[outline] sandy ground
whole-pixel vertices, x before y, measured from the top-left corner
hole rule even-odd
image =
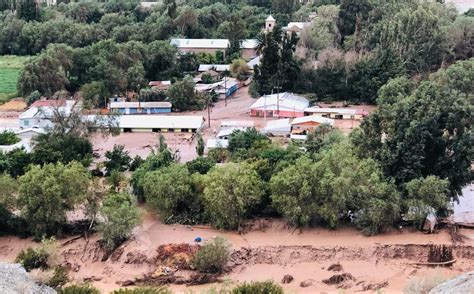
[[[164,225],[149,213],[143,212],[141,225],[134,230],[134,238],[119,248],[121,253],[115,257],[103,262],[96,246],[97,236],[93,236],[87,241],[82,238],[61,247],[63,263],[71,268],[70,275],[77,281],[90,281],[105,293],[121,287],[118,283],[155,271],[156,267],[152,261],[158,246],[171,243],[192,243],[197,235],[205,240],[219,235],[227,238],[232,244],[235,265],[223,278],[236,282],[272,279],[279,283],[285,274],[292,274],[295,280],[290,284],[282,285],[292,293],[340,293],[340,289],[325,284],[321,281],[337,273],[326,270],[331,264],[340,263],[345,273],[350,273],[355,279],[345,291],[349,293],[362,290],[364,286],[388,281],[388,285],[384,289],[384,293],[401,293],[409,278],[431,275],[435,273],[435,269],[411,265],[409,263],[426,261],[427,244],[451,244],[450,236],[446,230],[430,235],[405,229],[368,238],[349,226],[334,231],[319,228],[297,231],[287,228],[281,220],[266,220],[259,223],[260,229],[251,231],[242,235],[235,232],[220,231],[201,226]],[[468,239],[456,249],[457,262],[451,267],[438,270],[447,277],[454,276],[474,268],[474,230],[462,229],[461,231]],[[20,250],[32,245],[30,239],[20,239],[13,237],[1,237],[0,242],[0,260],[12,262]],[[198,292],[213,286],[220,287],[220,284],[187,287],[183,285],[171,285],[170,288],[178,293],[192,290]],[[314,284],[306,288],[299,287],[300,282],[313,278]],[[63,243],[68,240],[59,240]]]

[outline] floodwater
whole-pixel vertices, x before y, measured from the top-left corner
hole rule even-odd
[[[454,222],[459,223],[470,224],[474,225],[474,184],[470,184],[462,190],[463,196],[459,197],[459,203],[455,203],[453,209],[454,210],[453,217]]]

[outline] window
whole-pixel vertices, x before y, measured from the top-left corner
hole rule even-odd
[[[339,114],[337,114],[336,116],[335,114],[335,119],[343,119],[343,115]]]
[[[25,120],[24,122],[24,126],[29,126],[29,120]]]
[[[130,128],[124,128],[123,131],[125,133],[131,133],[132,131],[132,129]]]

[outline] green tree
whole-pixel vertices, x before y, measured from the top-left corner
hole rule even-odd
[[[316,128],[313,132],[309,133],[305,142],[305,147],[308,153],[317,153],[322,150],[330,148],[333,145],[341,142],[344,140],[344,136],[341,131],[338,130],[327,124],[322,124]]]
[[[112,171],[117,171],[122,172],[126,171],[129,167],[132,160],[128,153],[128,151],[124,151],[124,145],[114,145],[112,151],[106,151],[105,155],[106,159],[105,163],[106,173],[108,175],[110,175]]]
[[[43,134],[40,134],[35,137],[33,151],[31,155],[32,159],[35,164],[43,164],[60,162],[66,164],[72,161],[76,161],[80,162],[85,166],[89,166],[92,160],[93,150],[91,142],[87,138],[79,137],[74,134],[61,134],[51,132]]]
[[[102,81],[94,81],[83,85],[80,89],[82,96],[89,105],[91,107],[106,107],[106,101],[110,94]]]
[[[232,74],[236,79],[240,81],[244,81],[247,80],[250,75],[250,69],[245,60],[241,59],[235,59],[230,66],[230,70]]]
[[[251,128],[244,131],[239,130],[235,131],[231,134],[229,140],[228,149],[231,153],[237,151],[240,149],[244,149],[246,150],[251,148],[260,141],[269,142],[269,139],[264,135],[258,132],[255,128]]]
[[[39,8],[37,2],[34,0],[17,0],[16,5],[16,9],[18,17],[27,21],[33,21],[38,19],[39,17]]]
[[[199,214],[199,202],[193,191],[192,180],[188,171],[185,165],[178,164],[174,164],[147,174],[143,182],[144,194],[149,206],[156,210],[161,219],[168,222],[174,218],[187,217],[193,217],[193,214]]]
[[[13,145],[19,142],[20,142],[20,140],[16,134],[13,131],[5,130],[1,132],[0,133],[0,145]]]
[[[399,79],[390,82],[380,90],[379,100],[386,103],[380,104],[378,110],[369,116],[362,124],[360,133],[353,136],[355,142],[366,156],[370,156],[379,162],[386,176],[394,179],[397,185],[401,186],[411,180],[432,175],[449,181],[449,196],[455,197],[461,193],[462,187],[471,181],[472,176],[470,168],[472,156],[473,142],[471,131],[473,109],[470,102],[472,98],[472,83],[468,82],[473,75],[474,61],[470,60],[456,63],[445,70],[441,70],[429,81],[422,81],[417,88],[409,93],[405,93],[414,87],[407,82],[403,82]],[[400,94],[386,89],[403,89]]]
[[[139,222],[139,212],[128,193],[120,193],[118,194],[112,194],[105,198],[99,212],[104,217],[104,221],[99,226],[99,232],[101,233],[105,248],[110,252],[116,248],[130,237],[132,230]]]
[[[204,182],[203,203],[206,214],[211,224],[217,228],[232,229],[237,228],[242,220],[246,217],[248,217],[252,207],[259,204],[263,195],[263,185],[256,171],[247,164],[228,163],[225,166],[213,168],[204,178]]]
[[[215,166],[216,162],[212,159],[208,157],[199,157],[191,161],[186,162],[186,165],[190,174],[198,173],[201,174],[207,174],[207,173],[211,168]]]
[[[196,152],[198,156],[202,156],[204,155],[205,143],[201,135],[199,134],[198,133],[197,139]]]
[[[19,179],[20,186],[18,203],[22,215],[28,222],[30,228],[35,238],[40,239],[44,236],[56,235],[61,231],[61,227],[66,223],[66,212],[74,209],[76,205],[84,202],[89,184],[89,176],[87,170],[79,163],[73,162],[67,165],[61,163],[53,164],[47,164],[42,167],[38,166],[32,166],[30,170]]]
[[[199,109],[203,108],[204,104],[196,93],[195,90],[195,84],[192,78],[188,76],[181,81],[172,84],[167,93],[174,110],[178,111],[182,111],[194,109]]]
[[[339,14],[339,30],[341,34],[343,39],[347,36],[354,34],[356,30],[360,29],[360,23],[367,18],[372,6],[368,0],[342,0],[341,2]]]

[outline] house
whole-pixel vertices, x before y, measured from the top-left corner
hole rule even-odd
[[[116,118],[118,127],[121,131],[126,133],[129,132],[184,132],[195,133],[200,131],[204,122],[204,116],[183,116],[161,115],[122,115],[117,117]]]
[[[171,85],[171,81],[167,80],[168,81],[150,81],[147,85],[153,88],[157,88],[161,90],[167,90]]]
[[[287,26],[282,28],[284,32],[285,31],[289,34],[293,33],[293,32],[297,34],[298,35],[300,35],[304,28],[308,27],[312,24],[309,22],[289,22]]]
[[[259,65],[260,63],[261,56],[256,56],[258,57],[253,58],[247,62],[247,64],[251,71],[253,71],[256,65]]]
[[[33,148],[32,139],[39,134],[43,134],[47,132],[44,129],[40,128],[29,128],[27,129],[4,129],[0,130],[0,132],[7,131],[13,131],[20,140],[21,141],[17,143],[12,145],[0,145],[0,153],[6,153],[11,151],[15,149],[24,148],[26,152],[30,152]]]
[[[218,94],[219,99],[225,99],[225,98],[230,96],[238,90],[239,86],[239,84],[235,78],[233,78],[225,77],[223,80],[215,83],[209,84],[196,84],[195,89],[198,92],[205,93],[209,93],[213,91],[217,94]]]
[[[284,117],[289,118],[300,117],[304,116],[304,110],[309,106],[309,102],[306,98],[292,93],[285,92],[270,95],[266,95],[260,98],[254,103],[250,107],[250,115],[253,117]]]
[[[200,72],[204,72],[211,71],[219,72],[230,71],[230,65],[222,64],[200,64],[198,70]]]
[[[317,127],[323,124],[327,124],[331,126],[335,125],[334,124],[334,120],[329,118],[325,118],[320,116],[314,115],[310,115],[312,116],[307,116],[295,118],[291,123],[291,134],[294,135],[306,135]]]
[[[367,111],[362,109],[344,108],[327,108],[313,107],[309,107],[304,110],[305,115],[314,115],[323,117],[327,118],[340,119],[361,120],[368,115]]]
[[[108,109],[113,113],[118,113],[123,115],[140,114],[149,114],[170,113],[172,105],[170,102],[110,102]]]
[[[31,107],[20,115],[19,118],[20,128],[29,128],[33,127],[44,128],[51,128],[53,125],[53,121],[55,113],[56,112],[66,115],[70,114],[75,106],[76,108],[77,101],[73,100],[40,100],[33,103]]]
[[[261,131],[261,133],[262,133],[269,136],[281,136],[285,137],[291,134],[291,125],[289,117],[284,119],[272,120],[268,121],[266,125]]]
[[[223,52],[224,56],[227,50],[230,46],[230,41],[227,39],[185,39],[175,38],[170,40],[170,44],[176,46],[180,52],[185,53],[191,52],[196,53],[209,53],[214,54],[219,51]],[[242,49],[241,56],[247,59],[256,56],[256,50],[258,46],[258,41],[253,39],[245,39],[247,40],[242,40],[240,48]]]

